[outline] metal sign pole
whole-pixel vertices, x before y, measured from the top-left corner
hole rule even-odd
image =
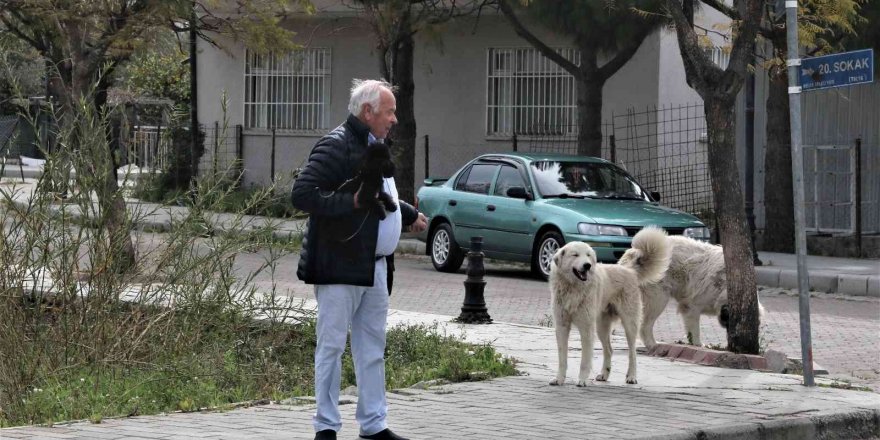
[[[801,89],[799,85],[799,67],[801,63],[799,55],[797,12],[799,3],[795,0],[785,0],[787,39],[790,118],[793,182],[795,225],[795,236],[797,260],[801,340],[804,386],[815,386],[813,371],[813,362],[810,323],[810,303],[808,273],[806,265],[806,237],[805,232],[804,193],[801,110]]]

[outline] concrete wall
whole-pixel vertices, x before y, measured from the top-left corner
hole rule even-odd
[[[494,138],[486,135],[487,67],[488,48],[529,47],[528,43],[517,36],[503,17],[485,13],[478,21],[467,19],[444,25],[441,39],[417,35],[414,78],[416,89],[415,110],[418,127],[418,141],[416,150],[415,183],[417,188],[425,176],[424,135],[430,138],[430,174],[436,176],[448,175],[477,154],[513,149],[510,138]],[[603,116],[606,120],[631,108],[643,109],[663,104],[696,102],[700,99],[686,84],[674,32],[663,29],[648,37],[634,58],[605,84]],[[296,42],[313,47],[326,47],[332,50],[331,94],[328,131],[345,118],[351,78],[374,78],[379,76],[372,35],[366,23],[344,10],[332,9],[321,17],[288,21],[287,25],[298,32]],[[229,99],[229,125],[242,124],[244,83],[244,48],[239,44],[222,41],[223,50],[199,42],[199,116],[202,123],[209,125],[223,118],[219,103],[220,92],[226,88]],[[270,172],[271,135],[264,130],[245,130],[243,146],[245,185],[268,183]],[[319,135],[278,132],[276,136],[276,176],[291,171],[303,163]],[[573,46],[566,38],[530,24],[531,28],[551,46]]]

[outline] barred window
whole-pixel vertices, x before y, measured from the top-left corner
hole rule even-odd
[[[488,53],[487,135],[538,134],[554,134],[561,135],[577,133],[576,81],[568,72],[533,48],[489,48]],[[572,48],[557,48],[557,52],[575,64],[579,64],[580,58],[579,52]]]
[[[330,97],[330,84],[331,66],[330,49],[321,48],[298,49],[283,55],[272,53],[262,55],[247,51],[245,69],[244,123],[247,128],[277,129],[299,131],[322,130],[328,128],[328,112]]]

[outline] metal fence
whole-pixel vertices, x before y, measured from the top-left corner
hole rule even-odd
[[[201,127],[204,134],[204,152],[198,165],[199,174],[204,176],[207,172],[213,175],[224,172],[231,173],[230,177],[235,177],[231,174],[241,173],[243,155],[242,151],[243,139],[242,125],[229,126],[225,127],[216,121],[213,126]]]
[[[168,172],[170,161],[175,152],[173,148],[193,148],[190,142],[175,144],[172,138],[171,130],[166,127],[158,126],[135,126],[131,132],[131,136],[122,152],[123,156],[123,163],[135,165],[139,167],[158,172]],[[217,123],[208,126],[203,125],[199,127],[204,136],[203,145],[204,151],[199,161],[196,165],[200,175],[224,173],[229,173],[232,178],[236,173],[241,172],[242,152],[242,125],[224,127]]]
[[[167,127],[159,126],[134,126],[132,130],[131,142],[127,143],[124,153],[125,162],[129,164],[133,164],[139,167],[154,170],[164,170],[167,166],[170,153],[171,141]]]
[[[708,221],[713,221],[713,198],[709,173],[705,120],[702,103],[676,106],[648,107],[643,110],[631,109],[624,113],[612,115],[611,121],[603,124],[602,157],[616,163],[624,168],[649,190],[660,192],[664,205],[695,214]],[[525,151],[573,154],[577,152],[577,130],[568,130],[555,127],[532,127],[528,136],[514,135],[514,143]],[[570,134],[557,135],[561,132]]]
[[[645,187],[661,193],[664,205],[692,213],[708,221],[713,221],[713,197],[708,162],[708,147],[703,104],[688,104],[675,106],[649,107],[643,110],[631,109],[624,114],[614,115],[612,119],[613,140],[611,148],[615,162],[625,168]]]
[[[16,134],[19,121],[18,116],[0,116],[0,156],[6,156],[11,155],[11,148],[13,145],[13,141]]]
[[[572,154],[577,154],[577,145],[578,129],[577,125],[557,125],[552,126],[542,125],[534,125],[530,127],[527,134],[514,134],[514,141],[518,149],[520,144],[526,146],[528,151],[549,153]],[[611,137],[613,133],[613,125],[609,123],[602,123],[602,158],[611,158]]]
[[[875,155],[879,145],[863,145],[861,138],[848,145],[804,145],[805,226],[807,231],[824,234],[880,233],[877,220],[878,204],[876,188],[870,189],[870,185],[879,185],[877,164],[866,160],[866,156]]]
[[[806,212],[807,229],[812,232],[824,234],[858,235],[857,240],[861,241],[860,233],[869,234],[880,233],[880,83],[806,92],[803,97],[804,156]]]

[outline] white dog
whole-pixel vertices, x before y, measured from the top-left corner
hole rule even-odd
[[[671,253],[668,270],[662,280],[642,286],[644,311],[640,334],[642,340],[648,349],[657,344],[653,334],[653,327],[657,319],[665,309],[670,298],[674,298],[678,303],[678,311],[681,316],[691,344],[702,345],[699,322],[701,314],[717,316],[721,325],[727,328],[727,285],[722,247],[680,236],[670,236],[666,239]],[[620,260],[619,264],[628,264],[629,260],[637,256],[635,252],[628,250]],[[759,313],[763,316],[763,307],[759,304]]]
[[[665,231],[651,227],[642,230],[633,238],[630,258],[626,264],[598,264],[595,252],[587,243],[572,242],[559,249],[554,256],[549,280],[553,313],[558,349],[559,368],[556,377],[550,385],[563,385],[567,370],[568,340],[572,324],[579,330],[582,344],[581,361],[577,385],[585,386],[592,368],[593,336],[596,331],[603,346],[603,368],[595,380],[606,381],[610,375],[611,349],[610,338],[611,326],[616,318],[620,319],[624,328],[629,348],[629,363],[625,383],[636,384],[636,339],[642,312],[640,284],[659,281],[670,263]]]

